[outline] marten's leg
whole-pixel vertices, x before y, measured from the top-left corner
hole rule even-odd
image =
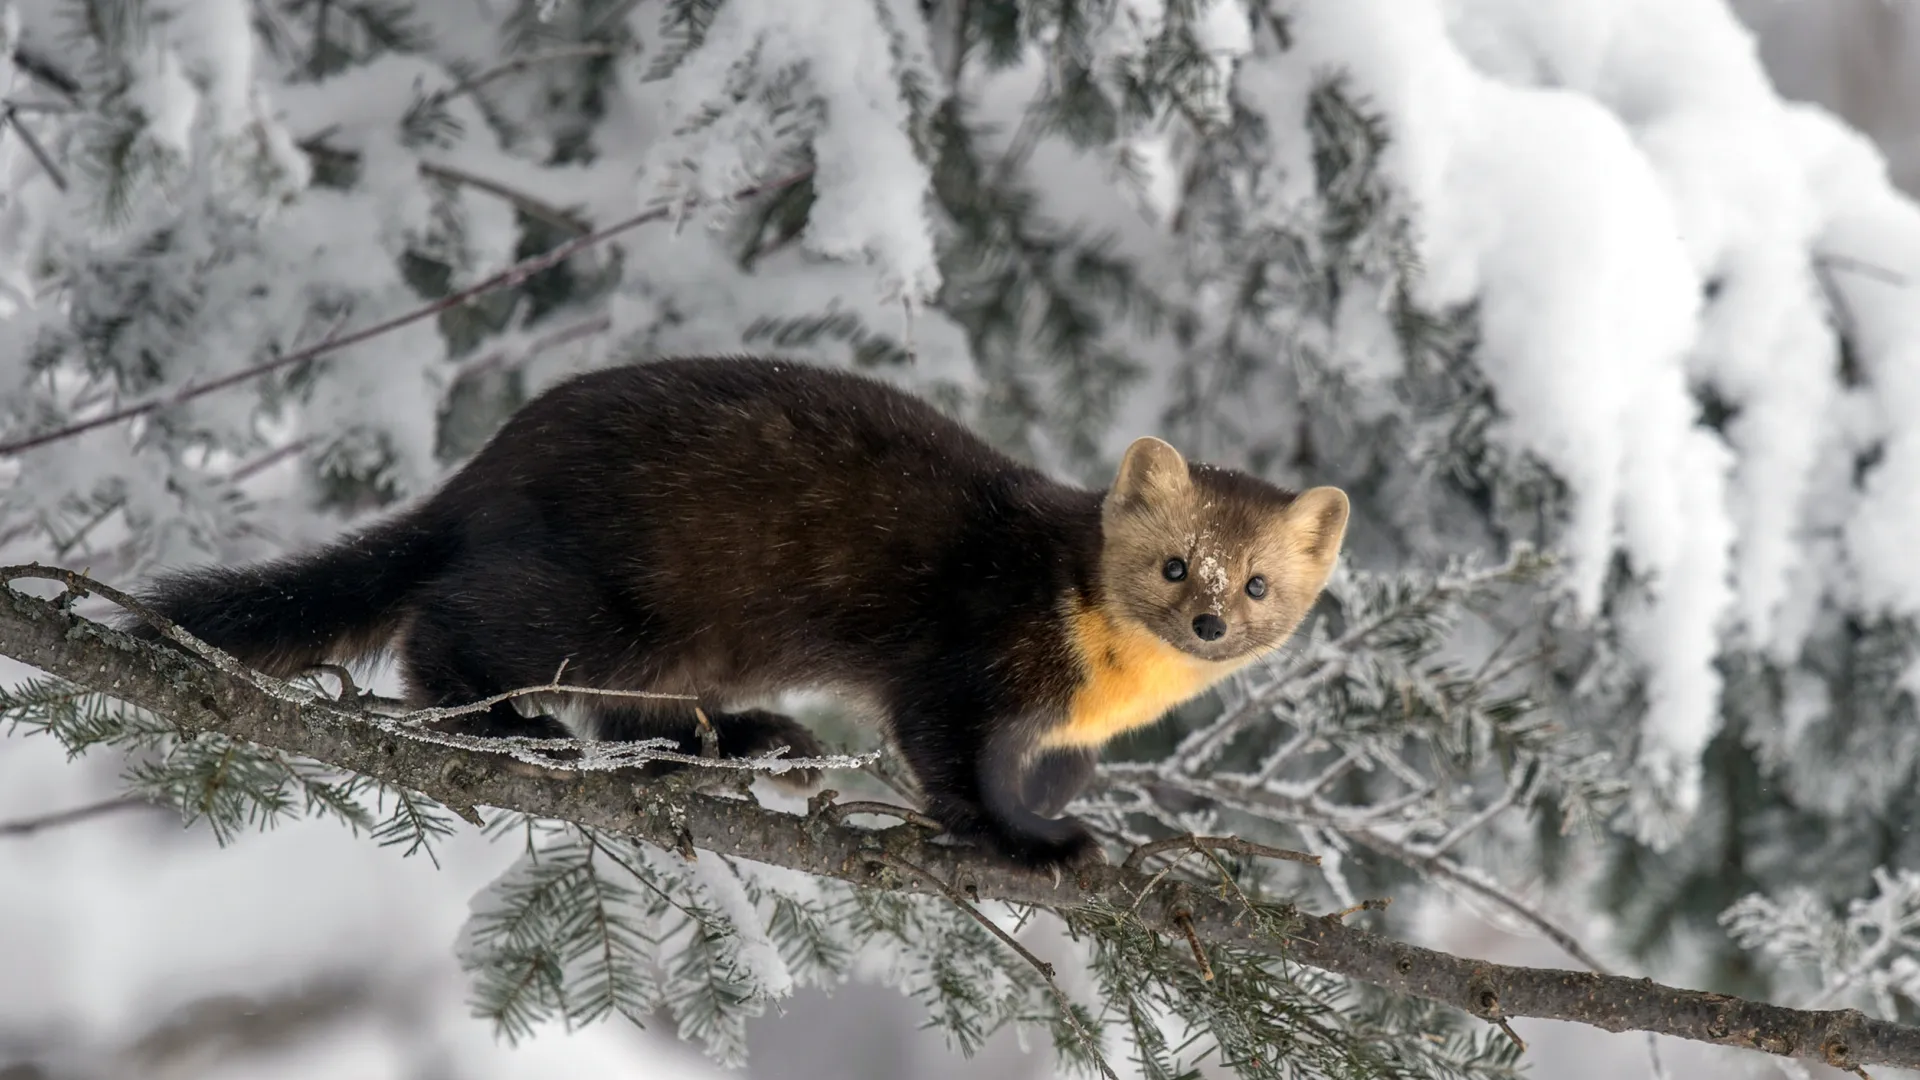
[[[1023,780],[1021,803],[1041,816],[1052,817],[1061,814],[1067,805],[1086,788],[1094,773],[1098,758],[1096,750],[1080,747],[1065,747],[1043,751],[1033,759]]]
[[[968,695],[956,694],[941,699],[929,694],[896,702],[889,719],[895,741],[926,797],[926,811],[957,836],[980,842],[1021,865],[1041,870],[1080,865],[1101,858],[1100,846],[1084,824],[1074,818],[1046,816],[1029,803],[1029,777],[1036,759],[1032,746],[1042,729],[1024,720],[986,715],[969,707]],[[1070,782],[1078,767],[1069,756],[1053,760],[1036,789],[1047,810],[1071,797]]]
[[[559,681],[587,685],[610,685],[641,644],[629,623],[591,577],[528,553],[539,548],[535,537],[508,551],[477,550],[418,590],[398,648],[411,702],[418,706],[460,706],[512,690]],[[462,715],[441,725],[443,729],[483,736],[569,737],[575,734],[552,715],[522,716],[512,702],[502,702],[483,712]]]

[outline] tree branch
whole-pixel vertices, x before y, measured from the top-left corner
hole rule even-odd
[[[141,707],[190,733],[215,733],[342,768],[458,806],[486,805],[618,833],[669,848],[693,847],[880,889],[940,894],[946,891],[889,864],[904,858],[961,895],[1067,911],[1096,905],[1123,912],[1136,905],[1140,919],[1168,933],[1184,933],[1183,919],[1202,940],[1264,953],[1453,1006],[1491,1022],[1530,1016],[1581,1023],[1611,1031],[1643,1030],[1855,1070],[1869,1066],[1920,1067],[1920,1028],[1870,1018],[1857,1010],[1798,1010],[1615,976],[1494,964],[1440,953],[1350,928],[1336,918],[1293,913],[1284,937],[1249,916],[1245,905],[1195,889],[1152,889],[1147,875],[1119,867],[1097,866],[1061,880],[1025,871],[978,849],[930,841],[913,825],[877,831],[837,824],[824,814],[802,816],[769,810],[746,799],[699,793],[685,784],[636,782],[632,772],[516,768],[513,753],[453,744],[318,696],[296,700],[172,649],[155,646],[74,614],[61,604],[0,586],[0,653],[82,686]]]
[[[126,810],[153,808],[154,804],[139,797],[121,796],[91,804],[23,819],[0,822],[0,838],[29,836],[44,830],[55,828]]]
[[[556,266],[579,252],[645,224],[666,219],[675,214],[676,206],[665,206],[644,212],[563,244],[543,254],[518,263],[467,288],[387,320],[320,343],[168,394],[116,409],[96,417],[32,436],[0,444],[0,456],[12,455],[183,403],[288,366],[303,363],[437,315],[486,292],[512,287],[535,274]],[[791,186],[809,177],[814,170],[809,167],[779,179],[739,189],[728,197],[734,200],[747,199]]]

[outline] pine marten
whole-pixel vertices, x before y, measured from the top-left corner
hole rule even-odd
[[[158,577],[143,598],[185,629],[262,671],[287,677],[322,662],[347,663],[392,647],[414,706],[452,706],[552,680],[563,663],[568,684],[698,695],[725,755],[820,753],[815,736],[790,717],[743,706],[785,690],[822,689],[873,705],[941,823],[1030,867],[1056,867],[1100,856],[1084,824],[1058,813],[1089,781],[1101,744],[1157,718],[1285,642],[1324,588],[1342,545],[1350,503],[1336,487],[1292,493],[1238,471],[1190,463],[1155,437],[1133,442],[1105,493],[1063,484],[1002,454],[925,402],[867,376],[760,358],[683,358],[598,370],[559,384],[532,400],[435,493],[414,507],[314,552],[248,566],[195,568]],[[690,753],[699,747],[691,702],[577,697],[580,735],[615,741],[670,736]],[[456,723],[469,735],[572,736],[562,721],[501,704]]]

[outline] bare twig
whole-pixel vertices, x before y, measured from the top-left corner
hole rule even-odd
[[[500,63],[461,80],[455,84],[432,95],[429,101],[437,105],[476,91],[490,82],[543,64],[618,55],[636,51],[633,47],[604,42],[588,42],[513,56]]]
[[[68,191],[68,182],[63,172],[46,149],[17,114],[18,106],[9,106],[0,115],[0,133],[10,126],[15,131],[51,181],[60,192]]]
[[[821,810],[831,820],[838,824],[850,816],[860,814],[882,815],[892,817],[934,832],[946,832],[946,826],[918,810],[886,803],[870,801],[853,801],[842,803],[830,803]]]
[[[12,59],[16,66],[36,81],[60,94],[71,102],[78,103],[81,86],[78,80],[68,74],[51,59],[26,46],[19,46],[14,49]]]
[[[469,187],[507,202],[528,216],[578,236],[592,232],[591,222],[568,210],[564,209],[536,196],[503,183],[468,171],[453,165],[422,160],[416,166],[421,176],[450,185]],[[299,141],[296,145],[310,156],[327,158],[342,162],[359,161],[359,151],[328,146],[326,140],[338,130],[337,125],[330,125],[317,133]]]
[[[498,182],[443,163],[421,161],[418,168],[422,175],[447,183],[469,187],[487,193],[510,203],[531,217],[576,235],[584,235],[592,232],[591,222],[572,212]]]
[[[316,674],[324,673],[333,675],[339,683],[338,701],[352,702],[361,698],[364,692],[358,687],[349,669],[343,665],[332,663],[316,663],[309,666],[309,671]]]
[[[716,759],[720,757],[718,746],[718,733],[705,711],[696,705],[693,709],[700,748],[700,757],[707,759]]]
[[[0,444],[0,456],[16,454],[161,410],[250,380],[285,367],[304,363],[437,315],[485,293],[517,285],[525,279],[561,263],[580,252],[639,226],[670,218],[675,207],[658,207],[565,243],[548,252],[523,261],[477,283],[431,303],[357,331],[158,397],[115,409],[103,415],[36,435]],[[811,166],[776,180],[739,189],[729,196],[735,200],[751,198],[791,186],[813,175]]]
[[[1850,271],[1891,286],[1904,287],[1910,282],[1907,276],[1898,272],[1868,261],[1845,255],[1829,253],[1819,253],[1814,256],[1814,262],[1821,265]]]
[[[38,832],[84,821],[127,810],[150,808],[155,805],[146,799],[122,796],[79,807],[29,818],[0,823],[0,837],[25,837]]]
[[[496,349],[482,356],[461,362],[455,369],[451,381],[455,385],[494,371],[511,369],[544,352],[581,339],[605,332],[612,327],[611,315],[600,314],[534,339],[524,349],[514,352],[507,349]]]
[[[1190,914],[1183,910],[1178,910],[1173,915],[1174,923],[1189,945],[1198,967],[1203,981],[1210,982],[1214,981],[1214,972],[1206,955],[1204,946],[1194,928]]]
[[[1384,910],[1390,906],[1391,898],[1378,898],[1374,899],[1368,899],[1331,914],[1331,918],[1343,920],[1354,914],[1366,911]]]
[[[246,480],[290,457],[296,456],[317,441],[315,436],[305,436],[289,442],[237,467],[228,475],[227,480],[231,483],[238,483]]]

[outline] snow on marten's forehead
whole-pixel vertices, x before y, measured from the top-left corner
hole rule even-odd
[[[1270,565],[1277,555],[1287,528],[1286,511],[1295,497],[1292,493],[1247,474],[1198,464],[1190,466],[1191,492],[1185,504],[1184,545],[1193,586],[1217,606],[1228,602],[1250,573],[1275,573],[1280,568]]]
[[[1222,599],[1229,595],[1240,564],[1245,559],[1250,537],[1235,535],[1234,523],[1222,518],[1220,504],[1215,500],[1202,497],[1195,505],[1193,528],[1184,539],[1191,573],[1196,584],[1211,597]]]

